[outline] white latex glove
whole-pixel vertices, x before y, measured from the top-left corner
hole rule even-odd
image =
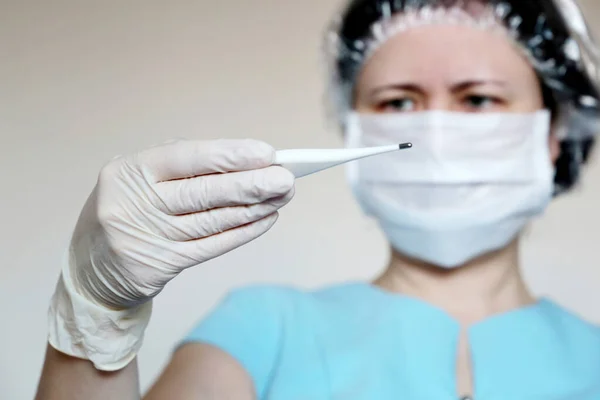
[[[249,140],[220,140],[215,141],[177,141],[132,155],[115,159],[102,169],[96,186],[83,209],[73,235],[69,253],[50,308],[50,343],[60,351],[78,357],[92,360],[98,369],[112,370],[124,367],[137,353],[150,315],[151,299],[159,293],[167,283],[182,271],[228,252],[262,235],[276,222],[278,209],[291,200],[294,192],[294,176],[282,167],[272,166],[275,150],[265,143]]]

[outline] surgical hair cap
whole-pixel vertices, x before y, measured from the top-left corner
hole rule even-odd
[[[594,138],[600,127],[600,99],[599,82],[600,54],[591,36],[586,21],[574,0],[349,0],[338,17],[328,29],[325,46],[330,86],[329,91],[337,120],[343,125],[345,115],[352,107],[354,87],[359,72],[374,51],[389,38],[412,27],[425,24],[446,23],[472,24],[483,29],[502,29],[524,54],[538,74],[547,107],[554,111],[555,129],[561,144],[561,152],[556,164],[555,189],[556,195],[570,188],[577,182],[581,167],[587,160],[594,143]],[[473,7],[484,7],[486,12],[472,12]]]

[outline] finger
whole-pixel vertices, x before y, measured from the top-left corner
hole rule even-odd
[[[178,242],[179,254],[185,254],[192,259],[195,264],[199,264],[227,253],[243,245],[248,243],[266,233],[275,223],[278,217],[278,213],[276,212],[258,221],[205,238],[186,242]]]
[[[220,208],[208,211],[180,216],[168,216],[168,221],[160,225],[162,230],[161,234],[163,237],[172,241],[183,242],[205,238],[258,221],[274,213],[291,201],[294,195],[293,189],[284,195],[255,205]]]
[[[154,185],[154,191],[158,198],[154,205],[165,214],[174,215],[190,214],[217,208],[257,204],[272,198],[283,196],[291,190],[294,185],[295,179],[292,173],[282,167],[273,166],[256,170],[208,175],[182,180],[163,182]]]
[[[201,141],[181,140],[148,149],[138,154],[136,158],[137,162],[149,176],[153,183],[217,173],[240,171],[263,168],[273,164],[275,152],[270,145],[260,141],[246,139],[244,140],[221,140]]]

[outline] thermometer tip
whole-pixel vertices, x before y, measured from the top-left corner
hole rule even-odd
[[[399,144],[399,149],[405,149],[412,148],[412,143],[403,143]]]

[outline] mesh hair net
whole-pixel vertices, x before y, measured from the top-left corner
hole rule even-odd
[[[535,1],[513,0],[349,0],[338,17],[327,30],[326,51],[332,105],[339,121],[343,124],[344,116],[351,107],[355,81],[363,65],[378,47],[391,37],[413,26],[437,23],[469,23],[484,29],[502,29],[523,53],[537,72],[541,82],[546,106],[554,111],[557,134],[561,142],[561,153],[556,164],[555,186],[557,194],[571,188],[577,181],[581,167],[587,160],[594,143],[594,137],[600,128],[600,105],[599,80],[600,56],[581,11],[573,0],[539,0]],[[474,6],[484,6],[485,12],[474,13],[469,11]]]

